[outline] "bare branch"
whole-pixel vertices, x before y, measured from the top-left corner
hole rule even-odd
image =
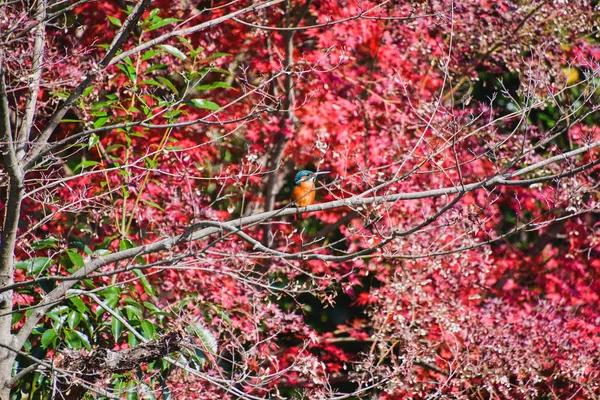
[[[438,16],[444,14],[444,12],[435,13],[413,16],[399,17],[368,16],[368,14],[380,8],[390,1],[389,0],[378,4],[366,10],[361,11],[355,15],[350,17],[338,20],[332,20],[324,23],[307,26],[298,26],[297,23],[291,26],[281,27],[274,27],[250,23],[234,17],[233,20],[243,25],[257,29],[272,31],[289,32],[302,31],[314,29],[325,28],[359,19],[384,20],[391,20],[399,22],[404,22],[419,19]]]
[[[44,21],[46,17],[46,9],[47,7],[46,0],[39,0],[35,2],[35,20],[37,24],[34,33],[34,41],[32,57],[32,70],[28,77],[28,88],[27,99],[25,105],[23,120],[18,134],[16,146],[16,156],[19,161],[25,156],[27,143],[31,136],[31,132],[36,111],[37,102],[45,57],[45,37],[46,25]]]

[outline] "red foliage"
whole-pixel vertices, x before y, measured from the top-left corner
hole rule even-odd
[[[283,171],[311,166],[331,171],[330,188],[319,190],[320,201],[349,198],[388,182],[372,194],[391,195],[455,187],[482,181],[503,168],[511,172],[599,139],[598,132],[582,119],[556,139],[552,128],[520,120],[510,95],[529,103],[562,90],[566,81],[560,69],[588,70],[600,57],[597,43],[582,39],[579,30],[591,25],[592,6],[570,4],[567,16],[559,2],[519,6],[505,0],[457,4],[448,1],[418,2],[312,1],[299,26],[325,25],[294,32],[294,123],[277,113],[283,103],[286,33],[256,29],[232,20],[188,36],[192,48],[202,47],[199,64],[164,54],[138,62],[139,72],[163,62],[167,69],[139,73],[135,86],[119,66],[112,65],[77,111],[77,117],[94,124],[94,104],[114,94],[120,105],[101,107],[115,123],[144,119],[143,104],[156,114],[164,111],[158,98],[174,95],[139,82],[168,78],[178,85],[177,76],[193,68],[237,66],[230,90],[208,90],[200,96],[223,106],[256,89],[214,117],[210,110],[184,106],[177,122],[232,120],[269,107],[270,112],[232,125],[195,125],[166,128],[115,129],[99,136],[98,144],[69,155],[69,165],[31,178],[31,189],[44,179],[69,178],[60,185],[34,194],[25,202],[20,258],[37,254],[27,244],[52,234],[66,247],[75,236],[93,250],[102,246],[116,252],[120,236],[142,246],[184,231],[198,221],[228,221],[262,208],[267,156],[284,136]],[[356,216],[337,228],[326,241],[335,243],[329,250],[311,242],[316,231],[335,224],[350,212],[345,206],[312,214],[301,233],[290,223],[276,223],[272,248],[290,253],[343,254],[381,246],[374,254],[341,262],[271,259],[232,234],[176,247],[180,262],[159,263],[174,254],[167,251],[146,257],[148,279],[159,291],[159,298],[139,297],[165,308],[193,295],[180,318],[200,321],[215,335],[224,364],[243,352],[243,363],[257,380],[244,382],[243,391],[261,396],[276,387],[284,391],[302,388],[309,397],[328,390],[327,381],[347,391],[376,383],[382,398],[423,398],[433,395],[504,398],[535,397],[550,393],[560,397],[583,397],[599,390],[600,300],[600,247],[594,170],[565,180],[525,186],[486,187],[468,193],[444,215],[410,235],[396,235],[421,224],[454,199],[455,194],[354,208]],[[47,80],[54,83],[40,95],[47,108],[57,92],[70,89],[95,68],[103,53],[93,46],[110,42],[117,29],[105,17],[126,18],[119,1],[85,3],[74,11],[85,32],[75,36],[75,26],[50,32],[52,50]],[[237,2],[202,13],[186,2],[159,1],[160,16],[182,18],[182,27],[217,18],[243,6]],[[233,396],[204,378],[176,372],[168,379],[177,399]],[[518,79],[517,88],[507,88],[500,106],[481,95],[502,76]],[[283,8],[239,16],[249,24],[281,26]],[[237,379],[246,371],[215,362],[202,371],[216,382],[221,373]],[[319,316],[302,306],[306,292],[339,315]],[[81,124],[61,124],[56,140],[85,129]],[[72,175],[75,165],[86,160],[98,161],[87,173]],[[586,152],[576,159],[576,166],[597,159],[598,153]],[[260,242],[264,231],[252,225],[244,230]],[[543,175],[561,173],[565,165],[548,164]],[[34,296],[15,295],[15,305],[34,303]],[[144,42],[169,30],[172,26],[150,31]],[[153,125],[169,122],[168,115],[152,117]],[[119,283],[134,278],[129,272],[114,278]],[[270,87],[258,90],[263,81],[277,76]],[[206,61],[215,51],[232,54]],[[227,80],[222,74],[213,73],[206,80]],[[183,49],[183,43],[172,38],[167,44]],[[548,140],[548,145],[532,151],[534,144]],[[291,1],[297,13],[305,2]],[[517,165],[506,164],[522,151]],[[139,281],[133,287],[141,294],[145,290]],[[53,220],[36,225],[54,211]],[[124,49],[138,45],[132,38]],[[26,279],[19,271],[14,280]],[[39,122],[48,116],[40,111]],[[535,178],[527,174],[514,179]]]

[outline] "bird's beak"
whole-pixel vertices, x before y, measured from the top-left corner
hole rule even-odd
[[[322,175],[327,174],[331,173],[329,172],[331,171],[317,171],[319,172],[314,172],[313,175],[314,176]]]

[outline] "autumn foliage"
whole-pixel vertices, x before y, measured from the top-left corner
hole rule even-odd
[[[23,1],[4,4],[0,25],[0,58],[11,131],[3,135],[2,212],[9,216],[14,177],[6,153],[14,150],[25,176],[14,249],[6,248],[8,229],[3,229],[3,252],[15,255],[14,272],[1,286],[14,290],[10,313],[13,335],[30,328],[17,352],[10,385],[12,399],[47,398],[57,391],[95,398],[345,398],[594,398],[600,391],[600,258],[598,94],[599,88],[598,2],[422,1],[272,1],[264,7],[252,1],[151,1],[119,49],[108,59],[115,38],[143,1],[39,2],[45,13],[43,65],[37,69],[34,54],[40,14]],[[178,340],[177,349],[125,372],[100,363],[101,352],[129,350],[168,335]],[[302,169],[331,171],[318,180],[317,206],[299,213],[289,203],[293,175]],[[32,74],[42,68],[31,132],[20,148],[18,129],[26,119]],[[79,88],[81,92],[44,139],[45,128]],[[36,323],[26,324],[35,305],[44,311]],[[70,368],[83,358],[92,375]]]

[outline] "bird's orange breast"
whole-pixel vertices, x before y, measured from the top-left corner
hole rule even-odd
[[[316,195],[314,182],[310,181],[300,182],[300,185],[296,185],[293,190],[292,195],[292,199],[298,207],[304,207],[309,205],[313,203]]]

